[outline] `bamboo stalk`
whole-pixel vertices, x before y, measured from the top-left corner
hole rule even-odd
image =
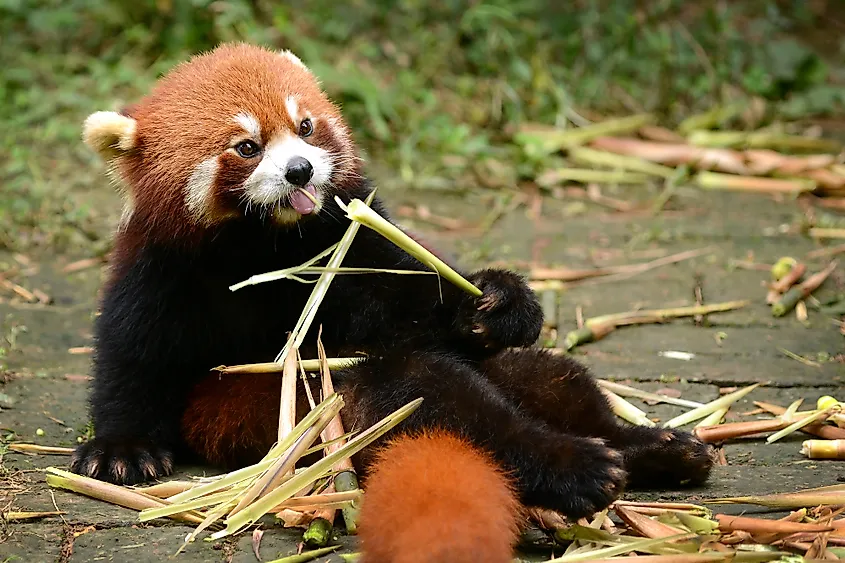
[[[713,249],[709,248],[695,249],[663,257],[647,262],[599,268],[581,269],[555,268],[533,268],[528,276],[534,280],[544,280],[570,282],[597,277],[627,274],[636,275],[660,267],[676,263],[697,257],[709,252]]]
[[[699,170],[715,170],[736,174],[749,174],[742,153],[727,149],[697,147],[681,143],[649,142],[631,138],[601,137],[593,141],[590,145],[594,148],[619,154],[629,155],[670,166],[676,166],[687,165]]]
[[[693,432],[700,440],[706,443],[715,443],[730,439],[749,436],[765,432],[780,430],[789,426],[790,422],[786,420],[778,419],[770,419],[768,420],[761,420],[740,422],[713,426],[696,427]]]
[[[706,504],[721,504],[725,503],[738,504],[754,504],[768,507],[785,509],[810,508],[822,505],[840,505],[845,504],[845,485],[835,485],[791,493],[784,493],[760,496],[747,496],[719,498],[707,500]]]
[[[740,104],[729,104],[721,106],[717,106],[705,112],[687,117],[677,127],[678,132],[683,135],[689,135],[699,130],[706,130],[721,126],[738,116],[745,108],[745,104]]]
[[[840,239],[845,238],[845,229],[841,228],[809,228],[809,236],[816,238],[833,238]]]
[[[691,133],[688,137],[688,141],[693,145],[711,147],[727,147],[731,148],[738,147],[780,149],[790,151],[809,151],[825,153],[838,153],[841,149],[841,143],[833,140],[781,134],[762,131],[756,132],[730,131],[703,131],[699,130]]]
[[[648,539],[590,551],[582,553],[566,555],[546,561],[549,563],[567,563],[594,560],[604,557],[612,557],[636,551],[640,551],[668,544],[673,541],[690,539],[696,536],[694,534],[680,534],[673,536],[652,539]]]
[[[154,509],[166,506],[163,501],[139,493],[130,489],[76,474],[53,467],[49,467],[45,470],[47,474],[46,479],[49,486],[64,489],[124,507],[136,510]],[[169,515],[174,519],[196,524],[201,523],[203,519],[191,511]]]
[[[615,154],[584,147],[573,147],[568,152],[569,158],[580,163],[601,166],[613,169],[626,170],[639,173],[666,178],[672,177],[675,173],[675,169],[635,157]]]
[[[817,187],[815,181],[804,179],[780,179],[761,177],[739,176],[706,171],[702,171],[693,176],[693,181],[699,188],[714,190],[733,190],[750,192],[773,193],[797,193],[813,191]]]
[[[516,134],[515,140],[527,149],[532,148],[531,152],[535,156],[544,156],[558,151],[564,148],[585,144],[598,137],[627,133],[635,131],[641,127],[654,122],[655,116],[648,114],[641,114],[617,119],[607,120],[583,127],[564,130],[529,131],[524,128]]]
[[[72,455],[74,450],[73,448],[53,446],[45,446],[27,443],[11,443],[7,446],[9,450],[21,453],[31,454],[54,455]]]
[[[330,271],[325,271],[319,278],[313,289],[293,330],[291,336],[284,347],[275,358],[275,362],[280,362],[286,357],[290,347],[299,348],[312,323],[320,304],[336,274]],[[327,268],[336,268],[340,266],[354,239],[360,227],[360,223],[352,221],[334,250],[327,264]],[[376,190],[372,190],[361,205],[366,207],[370,204],[375,196]]]
[[[652,178],[646,174],[621,170],[610,171],[587,168],[578,168],[564,167],[546,171],[535,178],[538,185],[545,188],[553,187],[567,181],[571,181],[586,184],[594,183],[601,184],[647,184]]]
[[[730,407],[724,407],[715,411],[701,420],[697,425],[696,423],[696,429],[710,427],[715,427],[721,425]]]
[[[435,271],[445,279],[471,295],[481,296],[482,292],[441,260],[394,225],[379,215],[362,201],[355,199],[345,206],[337,197],[337,202],[355,224],[362,224],[374,230],[407,252],[422,263]]]
[[[212,369],[222,375],[255,374],[275,373],[280,375],[283,371],[284,363],[274,362],[265,362],[267,363],[244,364],[240,365],[228,366],[222,365]],[[362,357],[330,358],[326,360],[330,369],[334,370],[346,368],[366,358]],[[309,372],[315,372],[320,370],[320,359],[308,359],[306,360],[298,360],[299,369]]]
[[[597,324],[613,323],[618,325],[632,319],[648,318],[657,320],[651,322],[658,322],[663,320],[731,311],[747,306],[751,302],[747,300],[741,300],[714,304],[662,309],[632,311],[595,317],[586,320],[586,325]]]

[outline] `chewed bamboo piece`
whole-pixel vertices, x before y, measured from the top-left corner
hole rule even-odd
[[[221,365],[216,367],[212,370],[224,375],[282,373],[284,364],[277,362],[264,362],[266,363],[247,364],[228,366]],[[345,368],[351,366],[366,358],[362,357],[330,358],[326,359],[329,369],[334,370]],[[320,371],[320,359],[298,360],[299,369],[309,372],[316,372]]]
[[[809,277],[802,283],[788,290],[779,300],[772,304],[772,314],[776,317],[781,317],[793,309],[799,301],[806,298],[818,289],[826,280],[831,273],[835,270],[837,264],[834,260],[825,269]]]
[[[362,224],[374,230],[407,252],[423,264],[433,269],[444,278],[469,294],[476,296],[481,296],[482,292],[441,260],[394,225],[379,215],[361,200],[353,199],[348,205],[344,205],[340,198],[336,198],[338,205],[347,213],[347,217],[352,220],[354,224]]]
[[[802,443],[801,453],[811,459],[845,459],[845,439],[838,439],[836,440],[807,440]]]
[[[705,504],[753,504],[773,508],[787,509],[808,508],[825,505],[845,505],[845,485],[833,485],[789,493],[783,493],[759,496],[750,496],[728,497],[707,500]]]

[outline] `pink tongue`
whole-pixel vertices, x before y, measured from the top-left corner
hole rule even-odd
[[[314,202],[298,189],[292,193],[290,197],[291,205],[295,211],[302,215],[306,215],[312,213],[315,207]],[[316,198],[316,188],[311,184],[307,184],[303,189]]]

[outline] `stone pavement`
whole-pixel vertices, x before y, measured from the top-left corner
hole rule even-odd
[[[600,377],[626,381],[644,389],[677,388],[684,398],[705,402],[718,396],[719,389],[759,381],[771,381],[732,408],[734,415],[753,409],[752,400],[767,400],[783,405],[802,397],[808,407],[825,393],[845,398],[845,339],[831,321],[811,309],[808,327],[791,316],[774,320],[763,300],[768,272],[728,267],[732,259],[771,263],[784,254],[802,258],[817,245],[787,228],[799,220],[799,208],[792,202],[776,202],[765,196],[697,192],[681,189],[670,212],[618,214],[590,204],[545,200],[541,220],[533,220],[522,206],[504,216],[485,234],[437,232],[420,222],[416,227],[472,265],[499,260],[525,261],[532,257],[545,263],[575,267],[629,263],[696,248],[713,247],[708,255],[626,279],[600,284],[581,284],[561,292],[559,318],[563,331],[575,326],[575,307],[580,306],[587,317],[637,308],[657,308],[690,304],[697,278],[707,303],[750,298],[754,304],[742,310],[710,317],[702,327],[683,319],[670,324],[622,328],[602,340],[574,351]],[[59,270],[71,257],[37,256],[38,271],[26,280],[30,287],[43,289],[55,299],[53,306],[27,306],[6,301],[0,303],[3,336],[10,337],[14,326],[25,325],[7,359],[9,371],[0,387],[0,429],[19,440],[47,445],[73,445],[86,426],[86,380],[90,356],[69,354],[67,348],[90,345],[90,324],[101,273],[96,268],[65,276]],[[161,521],[138,525],[135,512],[46,487],[42,467],[66,465],[67,457],[5,454],[0,472],[0,509],[35,511],[61,509],[66,515],[33,522],[0,524],[0,561],[135,561],[139,563],[169,559],[191,528]],[[845,482],[845,462],[805,460],[799,453],[802,436],[796,434],[770,446],[758,438],[725,446],[727,465],[716,468],[712,481],[702,489],[626,494],[625,498],[675,499],[696,502],[727,495],[771,493]],[[177,558],[183,561],[254,561],[249,534],[219,543],[198,541]],[[434,212],[475,222],[491,207],[483,196],[452,197],[432,193],[422,197]],[[266,525],[261,557],[266,560],[292,553],[300,533]],[[682,412],[677,407],[637,404],[662,421]],[[841,267],[818,295],[822,297],[845,291]],[[394,205],[421,201],[419,194],[382,193]],[[680,351],[695,354],[689,361],[665,358],[662,351]],[[818,362],[809,366],[784,355],[781,348]],[[338,535],[345,554],[355,550],[354,539]],[[182,468],[181,476],[202,474],[204,468]],[[732,506],[720,511],[761,511],[749,506]],[[637,188],[622,194],[634,198]],[[337,556],[319,560],[341,561]],[[8,254],[0,262],[12,262]]]

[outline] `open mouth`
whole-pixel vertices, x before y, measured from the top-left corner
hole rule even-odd
[[[309,182],[304,187],[296,189],[290,196],[290,205],[296,212],[302,215],[312,214],[319,204],[316,198],[317,194],[315,186]]]

